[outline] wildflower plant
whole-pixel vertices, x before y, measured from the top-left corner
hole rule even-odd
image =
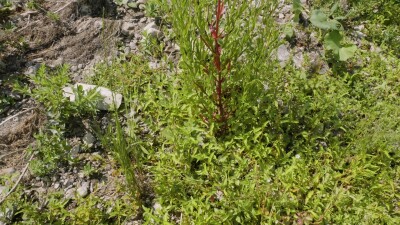
[[[255,104],[256,96],[260,95],[263,85],[268,79],[268,71],[271,71],[271,54],[276,43],[277,31],[273,25],[272,13],[276,5],[276,1],[269,1],[263,0],[250,3],[242,0],[216,1],[186,1],[172,0],[170,4],[166,4],[173,17],[169,18],[175,31],[178,43],[181,49],[182,56],[180,65],[182,72],[183,87],[196,92],[193,98],[194,106],[199,108],[198,114],[200,119],[208,126],[214,123],[218,135],[226,134],[230,130],[231,122],[236,119],[243,102]]]

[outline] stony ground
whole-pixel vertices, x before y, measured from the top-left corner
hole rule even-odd
[[[159,23],[156,19],[147,17],[145,11],[145,0],[130,1],[136,4],[130,7],[124,6],[118,6],[109,1],[74,0],[60,1],[53,0],[41,1],[39,9],[28,9],[26,5],[27,1],[19,0],[14,3],[20,12],[12,17],[16,27],[13,38],[7,34],[1,34],[0,39],[8,39],[18,42],[18,37],[26,37],[26,46],[22,49],[10,46],[1,57],[4,64],[3,69],[0,73],[0,94],[5,94],[12,97],[14,104],[0,111],[0,176],[11,176],[15,178],[5,185],[13,186],[29,159],[25,149],[35,144],[32,136],[46,120],[38,112],[38,105],[31,99],[27,99],[11,91],[10,87],[4,82],[14,76],[34,74],[43,63],[52,68],[65,64],[69,64],[72,77],[74,82],[82,82],[93,73],[94,67],[97,63],[107,61],[125,54],[138,54],[141,50],[140,44],[144,32],[165,42],[164,51],[175,61],[179,56],[179,48],[175,45],[164,35]],[[55,191],[62,191],[67,199],[74,199],[76,195],[84,197],[92,193],[106,200],[121,198],[122,193],[117,190],[117,185],[123,183],[124,179],[111,155],[99,147],[100,143],[90,129],[90,123],[83,122],[70,136],[70,141],[74,148],[75,156],[81,163],[71,168],[61,168],[51,176],[42,178],[31,175],[28,170],[25,174],[21,183],[28,193],[40,196]],[[306,57],[310,62],[310,70],[315,70],[322,74],[330,68],[324,58],[324,52],[316,37],[317,34],[299,30],[294,32],[296,36],[292,42],[281,45],[277,51],[277,58],[284,67],[291,59],[297,67],[302,67]],[[281,1],[276,17],[277,22],[283,26],[292,20],[291,4]],[[85,172],[83,167],[89,163],[96,172],[95,176],[88,176]],[[99,115],[99,120],[107,124],[108,120],[107,111]],[[155,68],[161,63],[154,58],[150,63],[150,67]],[[1,193],[7,187],[0,186],[0,199],[4,197],[5,193]],[[356,33],[353,39],[359,43],[360,37]],[[82,151],[83,146],[90,146],[88,151]],[[308,15],[303,13],[301,17],[306,21]]]
[[[6,186],[0,186],[0,192],[9,189],[18,179],[29,159],[25,149],[35,144],[33,135],[45,121],[38,111],[38,105],[31,99],[25,99],[12,91],[5,81],[20,74],[29,75],[34,74],[42,64],[54,68],[63,64],[69,64],[73,82],[82,82],[93,73],[96,64],[130,53],[135,54],[139,52],[139,46],[143,32],[163,38],[161,31],[153,18],[146,18],[144,10],[145,1],[141,0],[136,1],[136,7],[118,6],[109,1],[81,1],[69,0],[65,1],[42,1],[38,9],[28,9],[26,5],[27,1],[15,2],[15,7],[19,8],[19,12],[11,18],[16,25],[13,35],[2,33],[1,39],[18,41],[18,37],[26,37],[26,46],[23,50],[9,46],[1,57],[5,65],[0,73],[0,92],[13,97],[14,104],[1,111],[0,120],[0,176],[10,176],[14,178]],[[36,177],[30,174],[29,170],[26,171],[20,184],[24,185],[26,193],[32,193],[39,197],[55,191],[63,191],[66,199],[73,199],[77,195],[84,197],[91,193],[105,200],[110,200],[121,198],[122,192],[117,192],[117,187],[124,183],[124,178],[118,169],[112,156],[99,147],[100,143],[93,134],[87,131],[88,123],[76,124],[70,136],[70,142],[76,157],[80,163],[72,168],[61,168],[50,177]],[[83,171],[85,165],[90,165],[95,174],[88,175]],[[106,112],[99,116],[99,120],[107,122]],[[171,52],[176,50],[169,45],[166,50]],[[51,18],[49,13],[57,14],[58,18]],[[156,67],[158,62],[154,60],[150,66]],[[6,193],[0,193],[1,200]],[[103,8],[108,9],[103,12]]]

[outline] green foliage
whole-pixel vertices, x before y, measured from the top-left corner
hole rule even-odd
[[[159,3],[170,16],[166,21],[170,21],[176,35],[176,40],[181,49],[182,57],[180,67],[185,71],[179,76],[182,76],[183,88],[196,91],[192,101],[197,102],[193,106],[200,118],[209,126],[217,126],[216,132],[222,134],[229,132],[229,123],[236,120],[236,112],[248,111],[246,103],[255,102],[257,93],[261,91],[263,84],[268,80],[269,76],[261,71],[271,71],[272,60],[270,56],[277,43],[277,29],[273,25],[273,18],[269,16],[276,6],[275,1],[258,1],[257,7],[239,0],[234,0],[225,4],[220,1],[203,1],[193,2],[171,1],[171,5],[164,2]]]
[[[147,55],[156,58],[161,58],[163,55],[165,44],[164,42],[160,42],[157,38],[147,34],[148,33],[143,33],[143,37],[140,43],[141,51]]]
[[[344,44],[346,45],[341,44],[343,36],[339,30],[343,30],[343,26],[339,21],[346,17],[333,17],[333,13],[334,14],[338,7],[338,3],[334,3],[328,14],[323,11],[324,10],[316,9],[311,12],[310,22],[315,26],[323,30],[329,31],[324,38],[324,45],[327,50],[331,50],[336,59],[342,61],[346,61],[350,58],[353,57],[355,52],[356,52],[357,48],[354,44]]]
[[[293,0],[292,4],[293,8],[294,17],[293,20],[295,22],[299,22],[299,18],[301,13],[303,9],[301,2],[301,0]]]
[[[335,30],[330,32],[325,36],[324,40],[324,44],[327,50],[332,50],[333,54],[341,61],[346,61],[350,58],[353,57],[357,49],[357,46],[353,44],[347,45],[342,45],[341,42],[343,38],[339,31]]]
[[[78,206],[73,209],[69,210],[71,204],[71,200],[65,199],[63,193],[55,192],[45,196],[41,196],[40,201],[35,201],[29,196],[23,193],[23,191],[19,189],[3,204],[0,207],[0,213],[5,213],[6,217],[1,217],[0,222],[4,222],[7,224],[89,224],[123,224],[127,217],[136,213],[137,208],[133,206],[129,199],[125,198],[120,198],[113,201],[105,201],[93,195],[89,195],[86,199],[78,198],[76,204]]]
[[[259,77],[268,77],[262,82],[249,83],[239,102],[240,106],[229,123],[230,132],[222,136],[217,135],[218,124],[203,122],[196,107],[199,101],[196,89],[187,88],[187,62],[181,61],[182,74],[168,76],[161,69],[153,72],[146,67],[142,59],[134,57],[128,62],[118,61],[95,76],[97,84],[109,85],[128,96],[123,113],[126,123],[117,124],[117,130],[111,129],[106,142],[115,153],[126,173],[134,190],[144,191],[142,174],[150,173],[158,207],[145,207],[144,218],[146,224],[291,224],[296,223],[313,224],[395,224],[399,222],[398,199],[399,164],[397,139],[398,125],[398,115],[389,112],[399,111],[399,103],[397,99],[399,82],[396,76],[399,66],[397,58],[382,59],[377,54],[356,52],[363,59],[369,57],[370,61],[356,68],[348,69],[353,59],[334,70],[334,75],[314,75],[292,68],[263,70],[251,69],[243,70],[243,80],[248,82],[245,77],[256,71]],[[191,52],[188,45],[180,44],[181,50]],[[269,68],[279,68],[273,61]],[[201,51],[201,41],[199,41],[197,51]],[[254,57],[251,52],[245,59]],[[113,117],[119,121],[121,115]]]
[[[221,8],[221,1],[173,1],[169,4],[156,0],[159,11],[166,13],[163,23],[171,23],[183,56],[179,64],[179,73],[173,74],[162,67],[154,71],[149,69],[145,57],[129,55],[98,67],[91,81],[98,85],[105,86],[124,95],[124,107],[113,113],[113,123],[102,137],[102,145],[112,152],[123,170],[129,185],[128,190],[136,199],[135,206],[144,207],[143,219],[145,224],[400,224],[400,158],[399,152],[400,90],[400,62],[396,55],[375,53],[363,50],[357,51],[343,42],[345,32],[337,25],[349,25],[332,16],[336,6],[328,12],[313,11],[312,21],[321,28],[325,38],[325,45],[341,62],[332,66],[332,74],[318,75],[286,66],[283,70],[270,56],[274,51],[278,35],[271,17],[266,16],[259,24],[256,18],[260,15],[267,15],[273,4],[259,0],[259,8],[238,0],[229,1]],[[118,224],[128,215],[134,214],[127,204],[117,200],[112,211],[94,207],[103,201],[91,195],[88,199],[79,199],[76,209],[66,212],[67,203],[57,194],[49,198],[49,204],[44,208],[37,202],[16,198],[17,194],[7,202],[7,207],[15,209],[32,224],[49,224],[59,222],[69,224]],[[43,103],[54,119],[54,132],[43,131],[46,135],[38,141],[43,150],[42,157],[57,162],[56,154],[62,155],[69,150],[63,137],[65,121],[72,115],[79,117],[92,115],[92,101],[83,100],[72,103],[63,99],[58,91],[67,83],[66,71],[50,75],[43,68],[34,79],[40,89],[27,92]],[[222,125],[213,114],[218,114],[217,82],[222,83],[224,105],[229,113],[226,132],[221,134]],[[214,4],[219,2],[220,8],[226,9],[225,13],[216,12]],[[226,34],[218,38],[221,33],[215,32],[217,23]],[[93,172],[88,165],[85,170],[89,177]]]
[[[365,26],[366,30],[364,31],[367,35],[366,39],[374,42],[379,45],[386,46],[389,50],[394,52],[398,56],[399,56],[398,52],[400,52],[400,40],[398,36],[400,29],[400,20],[398,15],[400,14],[400,5],[398,0],[367,0],[363,1],[357,0],[352,0],[348,2],[350,3],[352,9],[350,13],[349,19],[355,24],[361,23],[359,21],[364,21]]]
[[[56,13],[55,13],[48,11],[47,13],[47,17],[56,22],[60,21],[60,16]]]
[[[36,87],[32,89],[26,86],[22,86],[18,83],[14,84],[14,89],[32,97],[38,102],[43,105],[47,119],[46,127],[42,129],[39,133],[35,135],[37,145],[32,151],[38,153],[38,159],[32,162],[31,169],[35,174],[42,176],[54,171],[62,163],[72,162],[72,158],[70,158],[69,153],[71,149],[65,137],[66,124],[70,123],[71,118],[81,118],[94,116],[97,111],[96,104],[99,99],[98,93],[94,89],[85,94],[81,87],[74,88],[75,100],[73,103],[63,95],[63,88],[66,87],[70,79],[68,76],[68,67],[64,66],[52,72],[47,71],[46,67],[42,66],[35,75],[30,77],[32,82]]]

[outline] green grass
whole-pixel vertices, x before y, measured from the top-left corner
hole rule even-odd
[[[206,40],[209,31],[203,27],[208,17],[203,14],[205,8],[213,9],[213,1],[204,1],[201,6],[194,4],[186,5],[195,16],[174,11],[180,8],[157,7],[157,13],[164,13],[163,23],[174,25],[175,38],[181,48],[180,72],[171,72],[165,67],[155,70],[150,70],[146,57],[154,53],[158,59],[160,52],[147,52],[145,56],[128,56],[114,60],[111,65],[99,65],[89,83],[107,87],[124,95],[124,105],[117,111],[112,113],[113,124],[101,134],[103,148],[112,153],[119,163],[128,183],[127,196],[135,203],[124,202],[118,211],[97,210],[89,214],[91,207],[101,201],[92,196],[79,202],[76,209],[67,210],[60,196],[56,194],[49,196],[48,212],[39,216],[37,203],[14,195],[7,202],[18,202],[18,215],[35,224],[59,222],[80,224],[91,223],[95,224],[120,223],[134,213],[127,204],[131,204],[143,209],[138,211],[145,224],[400,224],[400,78],[400,59],[389,51],[379,53],[360,48],[353,57],[344,62],[330,60],[331,70],[323,75],[289,66],[281,68],[275,60],[268,58],[271,50],[261,50],[266,42],[251,42],[253,33],[234,29],[227,38],[249,41],[241,45],[235,45],[224,39],[219,42],[228,53],[221,52],[222,63],[232,59],[232,76],[226,76],[226,106],[232,108],[222,133],[220,121],[203,112],[219,107],[214,101],[215,74],[203,70],[206,64],[211,69],[215,60],[194,31],[201,31]],[[72,116],[76,119],[97,113],[84,101],[78,106],[65,101],[57,94],[51,98],[52,88],[67,83],[63,69],[49,78],[43,68],[36,77],[35,83],[41,87],[31,94],[48,109],[58,113],[56,119],[64,124]],[[264,40],[273,48],[279,32],[275,29],[261,31],[269,34]],[[57,156],[45,148],[61,141],[42,142],[44,153]],[[221,25],[225,28],[238,26],[233,20]],[[250,24],[257,15],[250,13],[246,22]],[[241,13],[252,12],[243,5]],[[54,159],[46,159],[43,154],[41,159],[50,162]]]

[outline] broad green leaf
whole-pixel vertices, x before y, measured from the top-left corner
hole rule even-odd
[[[337,55],[339,54],[339,50],[341,46],[340,47],[340,43],[343,38],[339,31],[335,30],[330,32],[325,36],[324,41],[324,43],[327,50],[332,50],[335,55]]]
[[[342,28],[342,25],[336,20],[330,20],[326,14],[320,10],[313,10],[311,14],[310,20],[313,25],[321,29],[330,30],[338,30]]]
[[[345,61],[350,58],[353,57],[357,49],[357,46],[355,45],[348,45],[350,46],[342,47],[340,48],[339,53],[339,60],[341,61]]]

